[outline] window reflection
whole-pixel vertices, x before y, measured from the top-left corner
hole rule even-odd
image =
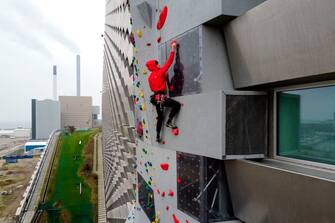
[[[335,90],[334,86],[329,87],[325,87],[292,91],[280,92],[278,95],[278,149],[279,155],[294,158],[330,164],[335,164]]]
[[[201,63],[200,46],[201,48],[200,29],[196,28],[177,38],[178,46],[174,63],[170,68],[168,72],[169,74],[169,93],[170,97],[201,93],[201,84],[202,76]],[[164,64],[167,58],[170,51],[169,42],[161,45],[160,52],[161,58],[160,63]]]

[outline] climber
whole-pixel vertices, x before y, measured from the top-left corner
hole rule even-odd
[[[168,59],[164,66],[160,67],[157,60],[151,60],[147,61],[146,66],[151,72],[148,78],[149,85],[151,90],[154,94],[151,97],[151,102],[156,108],[157,113],[158,117],[157,118],[156,133],[157,133],[156,137],[156,141],[160,143],[161,139],[160,134],[164,119],[164,107],[171,107],[171,111],[169,117],[167,121],[166,126],[175,130],[177,127],[173,122],[173,118],[177,115],[180,109],[181,105],[180,103],[172,99],[167,96],[167,88],[168,76],[167,72],[169,68],[172,64],[174,59],[175,52],[177,48],[177,44],[175,40],[171,44],[171,51]]]

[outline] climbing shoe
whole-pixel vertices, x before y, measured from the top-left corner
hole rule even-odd
[[[166,127],[174,129],[178,127],[177,126],[171,122],[167,122],[166,125]]]

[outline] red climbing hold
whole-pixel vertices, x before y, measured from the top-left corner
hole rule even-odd
[[[160,14],[159,19],[157,23],[157,28],[158,30],[162,29],[163,25],[164,26],[167,16],[168,11],[168,7],[166,6],[164,6]]]
[[[160,196],[160,191],[161,190],[157,189],[157,192]]]
[[[187,221],[186,219],[185,223],[189,223],[188,219]]]
[[[168,196],[173,197],[174,196],[174,192],[171,190],[169,190]]]
[[[158,37],[157,40],[158,43],[162,42],[161,41],[161,37]]]
[[[179,129],[177,128],[173,128],[172,130],[171,128],[171,133],[176,136],[180,135],[179,134]]]
[[[164,171],[167,171],[169,168],[169,164],[167,163],[161,163],[160,166]]]
[[[162,192],[161,196],[164,197],[165,197],[165,192]]]
[[[179,219],[177,218],[175,214],[173,214],[173,219],[174,223],[180,223]]]
[[[169,209],[169,206],[166,206],[166,211],[170,210]]]
[[[179,184],[182,182],[180,178],[178,178],[177,181],[178,185]]]

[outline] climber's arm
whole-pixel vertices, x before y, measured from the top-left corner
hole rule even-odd
[[[164,74],[165,73],[166,73],[172,64],[174,59],[175,52],[176,50],[177,44],[174,40],[171,45],[171,51],[167,61],[163,66],[160,71]]]

